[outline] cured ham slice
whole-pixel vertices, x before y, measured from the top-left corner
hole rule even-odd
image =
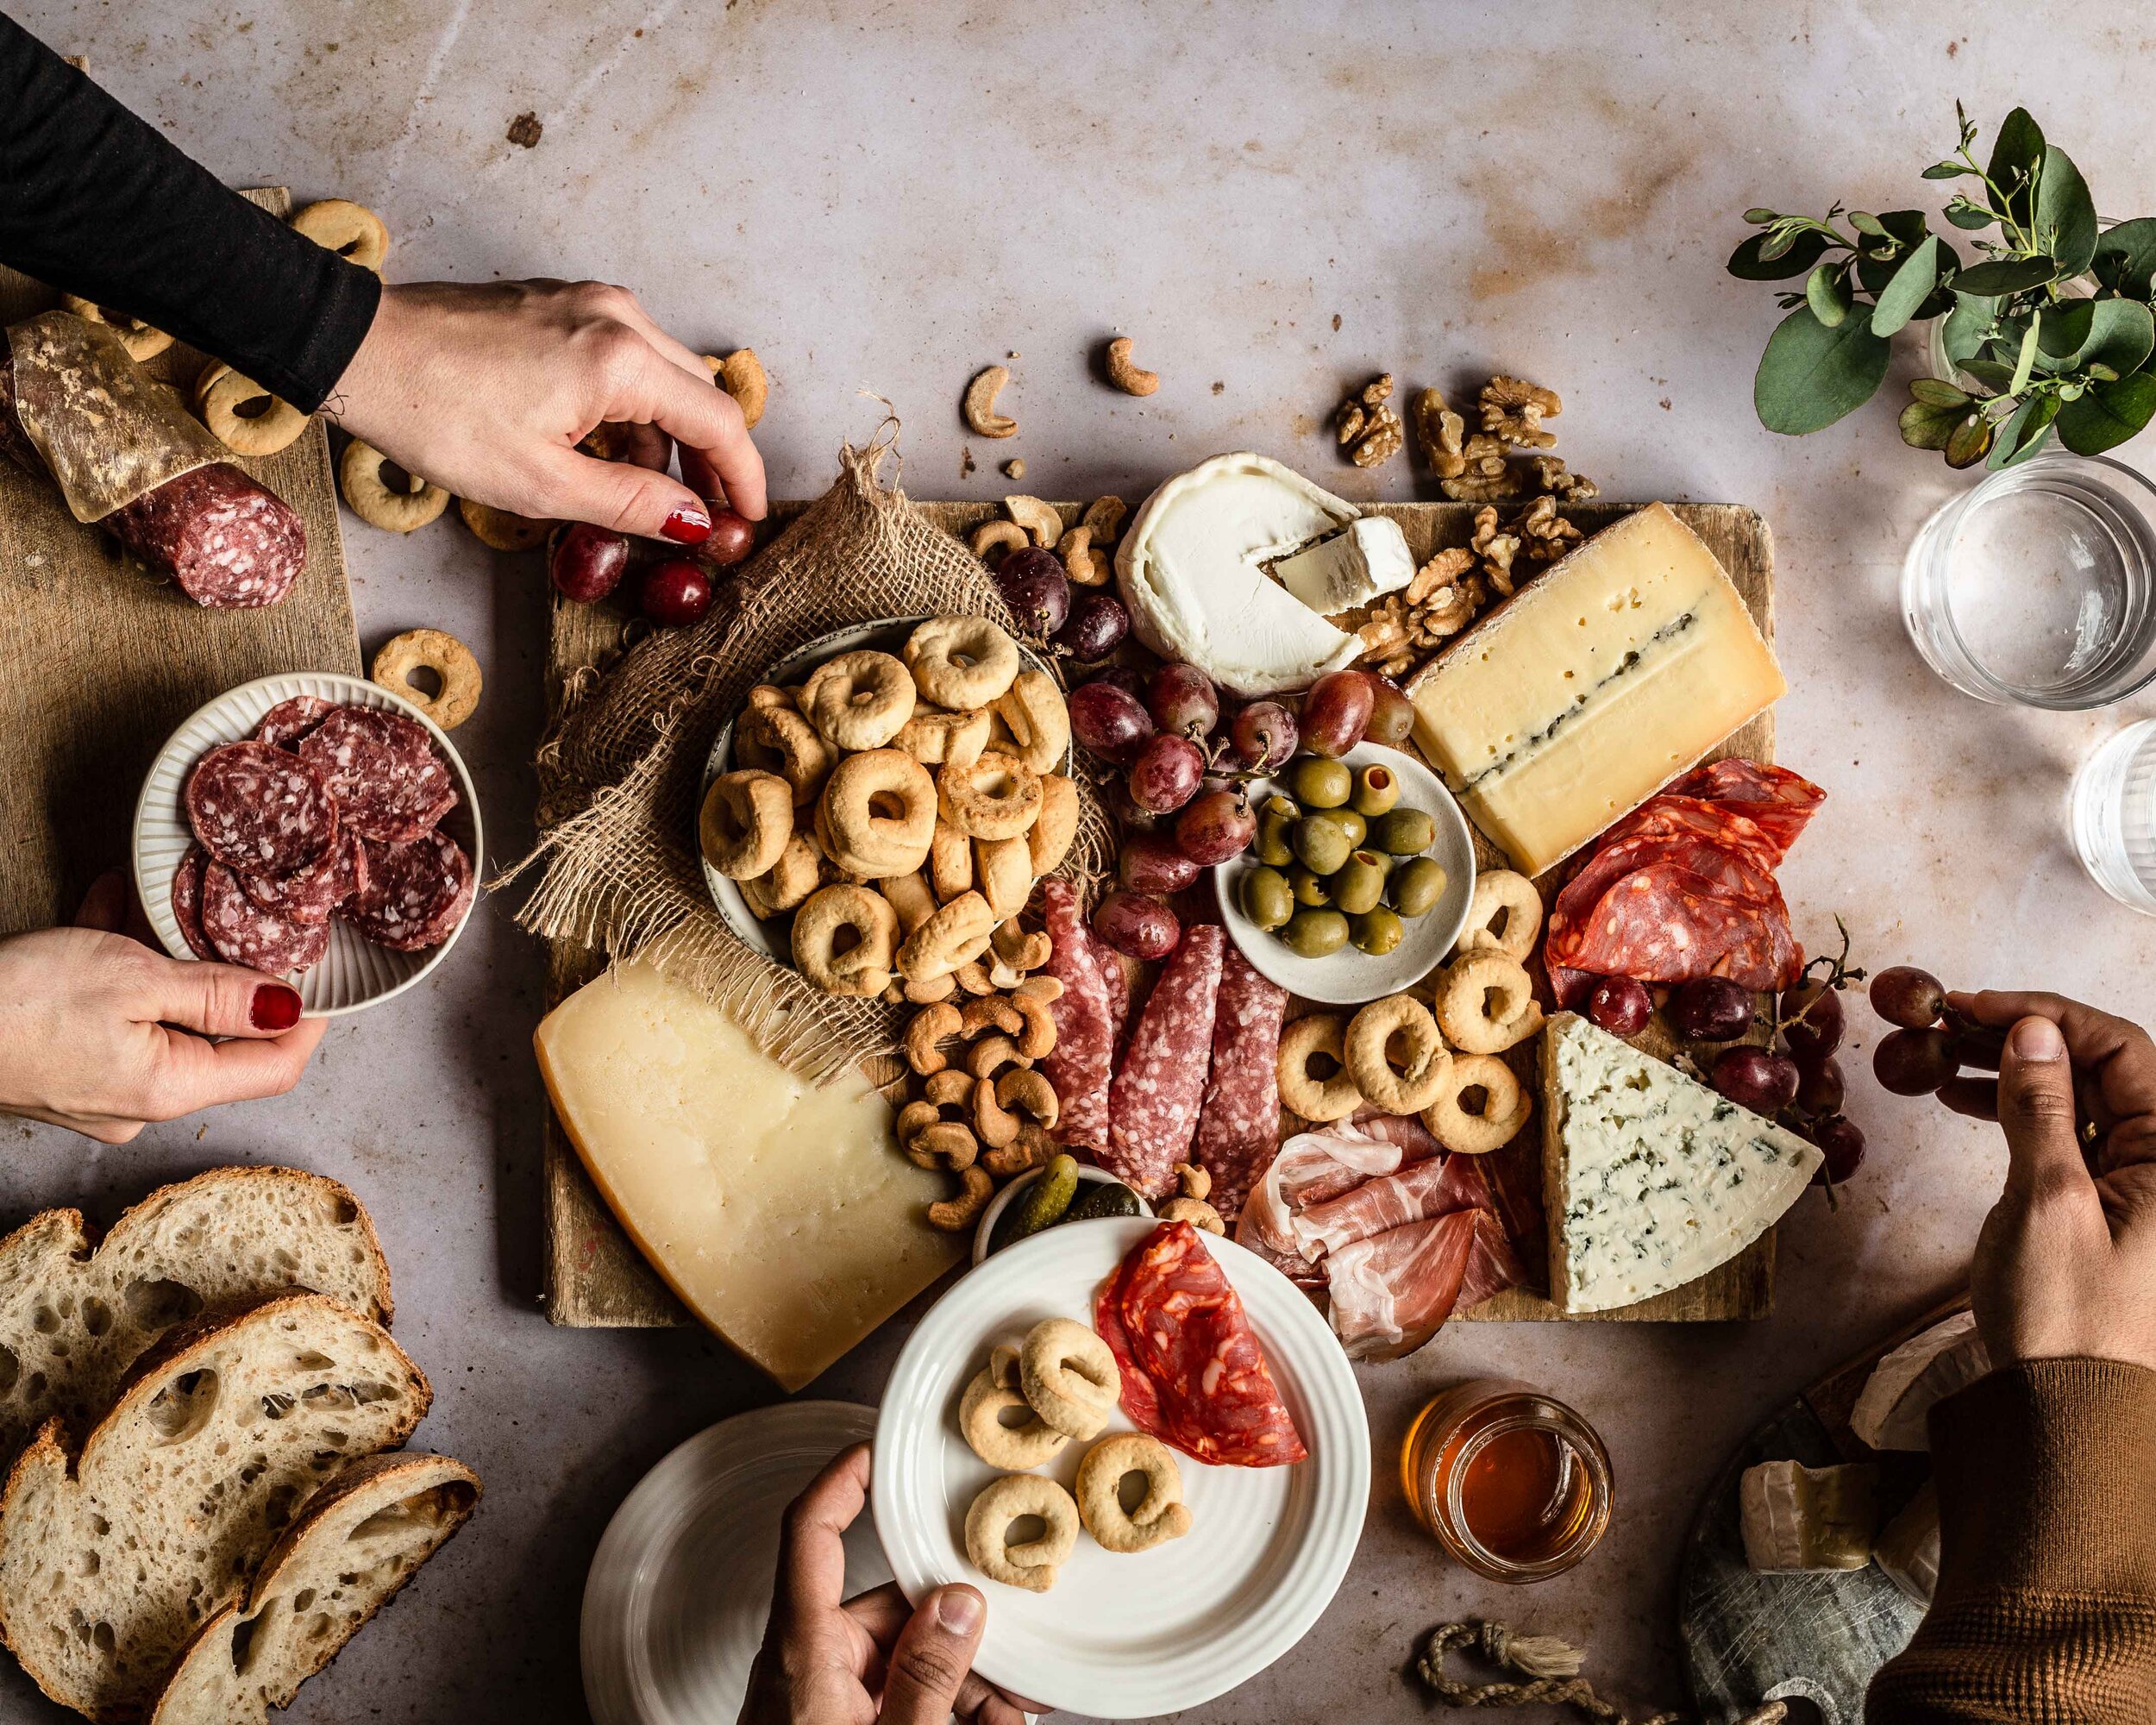
[[[1488,1180],[1474,1157],[1444,1156],[1415,1162],[1392,1174],[1367,1180],[1340,1196],[1305,1208],[1293,1217],[1292,1231],[1301,1255],[1311,1261],[1394,1228],[1463,1209],[1494,1206]]]
[[[1494,1295],[1514,1287],[1527,1285],[1528,1273],[1501,1221],[1494,1212],[1478,1214],[1472,1247],[1457,1304],[1458,1309],[1468,1312]]]
[[[1146,1001],[1110,1089],[1108,1143],[1095,1159],[1125,1184],[1150,1199],[1163,1198],[1175,1189],[1174,1164],[1189,1158],[1204,1094],[1225,945],[1225,932],[1215,925],[1188,929]]]
[[[1209,1070],[1193,1153],[1194,1161],[1213,1176],[1207,1200],[1224,1221],[1232,1226],[1248,1194],[1275,1156],[1278,1129],[1277,1057],[1288,992],[1263,976],[1241,953],[1230,947],[1225,951],[1212,1039]]]
[[[1097,965],[1089,934],[1081,917],[1076,891],[1068,881],[1052,876],[1043,882],[1044,919],[1052,948],[1044,972],[1062,982],[1063,992],[1050,1007],[1057,1033],[1056,1046],[1042,1062],[1042,1070],[1056,1092],[1061,1107],[1054,1136],[1067,1145],[1097,1152],[1110,1138],[1110,1092],[1114,1041],[1110,989]]]
[[[1396,1357],[1426,1342],[1450,1316],[1462,1289],[1475,1238],[1476,1210],[1460,1210],[1387,1231],[1329,1254],[1326,1260],[1331,1322],[1350,1358],[1366,1359]]]
[[[1351,1116],[1348,1124],[1370,1137],[1381,1138],[1401,1146],[1404,1161],[1413,1161],[1441,1153],[1443,1148],[1418,1116],[1389,1114],[1365,1105]]]
[[[1369,1177],[1390,1174],[1402,1164],[1403,1152],[1398,1145],[1351,1128],[1337,1126],[1288,1138],[1241,1210],[1236,1236],[1238,1242],[1280,1257],[1300,1258],[1292,1224],[1294,1210],[1336,1198]]]

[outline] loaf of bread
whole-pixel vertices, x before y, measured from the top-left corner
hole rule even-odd
[[[287,1707],[303,1682],[323,1668],[469,1518],[481,1494],[478,1477],[461,1462],[434,1455],[390,1455],[357,1462],[315,1495],[265,1561],[245,1599],[212,1615],[190,1644],[149,1714],[149,1725],[262,1725],[269,1709]]]
[[[432,1401],[429,1383],[379,1323],[326,1295],[303,1291],[276,1295],[230,1315],[202,1317],[173,1328],[138,1362],[113,1404],[75,1446],[63,1421],[48,1420],[16,1461],[0,1495],[0,1635],[47,1696],[98,1721],[134,1719],[154,1697],[174,1662],[204,1623],[245,1594],[275,1540],[318,1490],[353,1462],[404,1444]]]
[[[370,1220],[351,1191],[333,1179],[280,1167],[235,1167],[214,1170],[154,1192],[124,1214],[93,1251],[80,1212],[66,1208],[42,1213],[0,1240],[0,1460],[4,1460],[50,1416],[83,1427],[110,1406],[126,1370],[174,1324],[294,1288],[312,1289],[385,1326],[392,1312],[389,1272]]]

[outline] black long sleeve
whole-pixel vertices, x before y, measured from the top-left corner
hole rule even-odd
[[[16,23],[0,15],[0,260],[58,288],[128,313],[226,362],[304,411],[320,406],[372,323],[381,289],[377,275],[317,245],[230,189]]]

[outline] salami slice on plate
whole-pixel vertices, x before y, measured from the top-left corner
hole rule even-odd
[[[429,832],[458,800],[453,775],[423,726],[404,715],[375,708],[346,705],[329,714],[298,743],[300,758],[318,768],[336,800],[344,820],[363,837],[379,842],[407,843]]]
[[[1109,1138],[1109,1097],[1115,1038],[1110,988],[1103,977],[1093,943],[1081,917],[1076,890],[1068,880],[1051,876],[1043,882],[1045,925],[1052,947],[1044,973],[1062,982],[1064,991],[1050,1007],[1057,1033],[1056,1045],[1043,1062],[1043,1070],[1058,1095],[1061,1108],[1053,1136],[1065,1144],[1097,1151]]]
[[[1752,905],[1787,918],[1783,900],[1772,875],[1739,852],[1695,837],[1641,833],[1603,846],[1560,892],[1549,913],[1545,950],[1551,963],[1579,966],[1578,944],[1595,910],[1614,888],[1651,864],[1668,864],[1683,868],[1711,883],[1717,894],[1736,903]]]
[[[1194,1147],[1194,1161],[1213,1176],[1208,1201],[1231,1227],[1245,1197],[1271,1164],[1278,1145],[1277,1057],[1288,992],[1263,977],[1238,950],[1225,950],[1216,1007],[1209,1068]]]
[[[322,774],[306,760],[256,741],[243,741],[213,749],[197,762],[185,787],[184,800],[193,833],[212,859],[232,869],[266,874],[286,874],[315,863],[333,851],[340,828],[339,809]]]
[[[321,697],[302,694],[278,703],[265,714],[256,728],[255,739],[267,745],[296,751],[300,740],[320,724],[338,705]]]
[[[1774,837],[1786,853],[1827,796],[1822,788],[1787,768],[1742,758],[1730,758],[1700,766],[1668,787],[1669,792],[1738,806],[1745,815]]]
[[[203,931],[217,957],[278,975],[305,970],[319,962],[327,951],[329,937],[328,924],[302,924],[263,908],[248,897],[232,871],[220,862],[210,861],[204,871],[201,908]]]
[[[1628,874],[1604,895],[1559,959],[1565,966],[1596,975],[1624,975],[1648,982],[1676,983],[1710,975],[1726,976],[1753,989],[1781,989],[1795,983],[1802,968],[1802,954],[1782,908],[1733,900],[1712,881],[1676,862],[1658,862]]]
[[[215,961],[219,956],[205,937],[202,919],[202,895],[204,869],[208,858],[198,843],[191,846],[174,871],[171,891],[172,908],[186,944],[197,958]]]
[[[1158,1227],[1134,1246],[1097,1295],[1094,1326],[1116,1358],[1122,1377],[1122,1407],[1138,1427],[1204,1464],[1244,1467],[1288,1465],[1307,1459],[1307,1450],[1276,1387],[1240,1299],[1200,1235],[1188,1223],[1175,1222]]]
[[[367,860],[363,840],[347,828],[327,855],[304,868],[283,875],[238,874],[242,889],[260,906],[299,923],[327,923],[335,907],[361,890],[367,879]]]
[[[366,843],[364,888],[343,907],[351,922],[369,940],[394,950],[415,951],[442,944],[454,931],[473,897],[474,883],[470,859],[448,835],[434,831],[417,839],[401,844]]]
[[[1190,1157],[1206,1086],[1225,943],[1225,931],[1215,924],[1188,928],[1147,1000],[1111,1087],[1108,1145],[1096,1160],[1133,1190],[1150,1199],[1163,1198],[1175,1188],[1174,1165]]]

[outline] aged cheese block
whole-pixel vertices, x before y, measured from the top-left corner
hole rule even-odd
[[[1877,1538],[1873,1560],[1902,1593],[1918,1604],[1928,1606],[1935,1592],[1940,1554],[1941,1530],[1934,1483],[1927,1479],[1909,1502],[1889,1521]]]
[[[1986,1375],[1991,1366],[1971,1312],[1961,1312],[1913,1338],[1884,1357],[1867,1380],[1850,1417],[1855,1435],[1876,1450],[1928,1451],[1927,1414],[1934,1404]]]
[[[1740,1479],[1741,1530],[1749,1568],[1760,1572],[1857,1570],[1869,1563],[1878,1524],[1879,1468],[1868,1463],[1810,1468],[1784,1458],[1747,1467]]]
[[[1786,683],[1740,597],[1706,545],[1664,505],[1655,503],[1612,524],[1521,590],[1411,681],[1417,744],[1444,775],[1471,819],[1525,874],[1539,875],[1699,761],[1718,743],[1786,693]]]
[[[536,1057],[555,1111],[604,1198],[661,1275],[701,1320],[791,1392],[805,1385],[962,1258],[964,1239],[927,1225],[924,1207],[950,1195],[940,1176],[912,1165],[895,1148],[891,1108],[857,1073],[818,1088],[762,1053],[728,1013],[642,963],[616,968],[563,1001],[536,1030]]]

